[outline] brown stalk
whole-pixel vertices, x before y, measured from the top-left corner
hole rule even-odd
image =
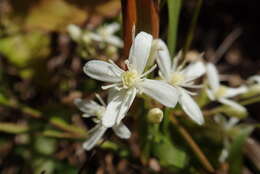
[[[193,139],[192,137],[187,130],[178,123],[177,119],[175,119],[173,115],[170,115],[170,119],[173,124],[177,126],[180,133],[187,142],[188,144],[197,156],[202,164],[205,168],[208,171],[212,173],[214,172],[214,169],[205,155],[197,144]]]
[[[124,59],[128,57],[129,52],[132,42],[132,29],[135,24],[136,26],[136,0],[121,0],[121,4],[123,20],[123,39],[124,43],[123,56]]]
[[[132,43],[132,30],[135,25],[136,27],[136,32],[144,31],[153,35],[154,38],[158,38],[159,34],[159,4],[158,0],[121,0],[122,11],[123,19],[123,35],[124,45],[123,54],[123,58],[127,58],[129,53],[130,48]]]

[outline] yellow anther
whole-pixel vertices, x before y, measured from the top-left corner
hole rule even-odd
[[[129,70],[131,71],[127,71],[123,73],[122,74],[121,79],[122,77],[122,82],[124,87],[129,88],[134,86],[139,79],[140,78],[137,71],[135,70]]]
[[[182,84],[185,79],[184,75],[183,75],[180,73],[176,72],[172,74],[172,77],[170,81],[170,84],[174,85],[178,85]]]

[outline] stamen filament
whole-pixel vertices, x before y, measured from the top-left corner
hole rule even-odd
[[[95,93],[95,95],[96,97],[103,106],[106,107],[106,105],[104,101],[99,94]]]
[[[141,78],[149,74],[155,70],[157,66],[156,64],[147,71],[140,76],[140,78]]]

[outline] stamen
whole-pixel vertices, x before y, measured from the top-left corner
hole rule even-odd
[[[182,87],[193,88],[197,88],[198,89],[203,87],[203,85],[191,85],[185,84],[181,86],[184,86]]]
[[[110,89],[110,88],[118,86],[120,84],[115,83],[117,84],[114,84],[102,86],[101,87],[103,90]]]
[[[106,107],[106,105],[104,101],[99,94],[95,93],[95,95],[96,97],[103,106]]]
[[[155,70],[157,66],[156,64],[147,71],[140,76],[140,78],[141,78],[149,74]]]
[[[108,62],[109,60],[109,64],[110,62],[112,66],[113,64],[113,68],[114,67],[121,72],[123,72],[123,71],[119,66],[115,64],[113,60],[109,59]]]

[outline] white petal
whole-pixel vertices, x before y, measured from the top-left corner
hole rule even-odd
[[[91,39],[95,41],[100,42],[104,41],[102,37],[99,35],[95,33],[91,32],[88,32],[84,34],[83,37],[86,37],[86,41],[87,40]]]
[[[220,102],[226,105],[233,107],[233,108],[239,110],[237,111],[246,112],[246,108],[238,103],[231,100],[225,99],[219,99],[219,103]]]
[[[165,76],[166,80],[169,80],[171,73],[170,75],[171,71],[171,59],[168,49],[166,45],[161,39],[157,39],[157,50],[155,54],[157,53],[156,59],[161,72],[164,78]]]
[[[84,116],[87,117],[92,115],[92,116],[94,115],[96,111],[100,109],[101,105],[97,104],[96,102],[92,100],[88,101],[85,101],[79,98],[78,98],[74,100],[74,103],[80,110],[81,111],[85,113]]]
[[[121,122],[121,123],[112,127],[113,130],[117,136],[123,139],[128,139],[131,135],[131,133],[129,129]]]
[[[81,29],[79,29],[81,28],[73,24],[70,24],[67,28],[68,31],[71,37],[74,41],[78,41],[79,40],[82,33]]]
[[[115,36],[111,36],[107,38],[106,37],[106,42],[115,46],[121,48],[123,47],[123,43],[121,39]]]
[[[251,76],[248,80],[248,82],[254,84],[252,83],[256,83],[260,84],[260,75],[253,75],[255,76]]]
[[[205,66],[203,63],[204,62],[195,62],[197,63],[193,63],[187,66],[183,71],[183,72],[188,79],[189,77],[189,80],[193,80],[198,78],[203,75],[206,71]]]
[[[134,88],[131,90],[122,90],[114,93],[109,102],[105,113],[103,117],[102,118],[102,124],[107,127],[111,127],[115,125],[116,123],[119,124],[122,119],[123,119],[130,107],[136,95],[136,89]]]
[[[144,32],[140,32],[135,38],[135,39],[131,47],[129,57],[129,63],[134,67],[132,68],[136,69],[139,74],[142,74],[145,68],[150,52],[153,38],[152,37],[150,34]]]
[[[103,126],[100,124],[96,125],[94,128],[93,127],[90,131],[88,139],[83,143],[83,148],[89,151],[90,150],[93,148],[102,137],[107,129],[107,128]]]
[[[220,84],[218,72],[215,66],[216,65],[214,65],[210,63],[208,63],[207,66],[207,74],[210,87],[214,90],[217,90],[219,88]]]
[[[112,82],[110,83],[116,82],[120,82],[121,80],[120,76],[123,71],[111,64],[103,61],[94,60],[86,63],[83,69],[86,74],[92,78],[94,78],[94,79],[106,82]]]
[[[176,88],[164,82],[158,80],[154,80],[144,79],[144,81],[140,83],[140,91],[145,93],[146,94],[159,102],[164,105],[168,107],[175,107],[178,101],[179,93]]]
[[[123,118],[124,118],[126,114],[133,102],[137,92],[137,89],[135,88],[134,88],[127,90],[127,91],[123,99],[123,102],[121,103],[120,110],[118,114],[117,120],[116,123],[119,124]]]
[[[219,160],[220,163],[224,163],[228,157],[229,153],[227,149],[225,148],[223,148],[220,155],[218,160]]]
[[[227,88],[226,95],[223,97],[227,97],[227,98],[236,96],[240,94],[242,94],[246,92],[247,92],[248,88],[246,86],[242,86],[238,88]]]
[[[181,92],[179,101],[181,106],[187,115],[194,121],[200,125],[202,125],[204,123],[204,119],[201,111],[199,107],[195,101],[183,90],[179,88],[180,94]]]
[[[210,100],[214,101],[215,99],[214,93],[209,89],[206,89],[206,92]]]
[[[119,30],[120,29],[120,25],[117,23],[114,23],[104,26],[105,31],[110,34],[112,34]]]
[[[177,71],[178,65],[179,62],[182,57],[182,51],[181,49],[173,59],[173,62],[171,66],[171,71],[173,72]]]

